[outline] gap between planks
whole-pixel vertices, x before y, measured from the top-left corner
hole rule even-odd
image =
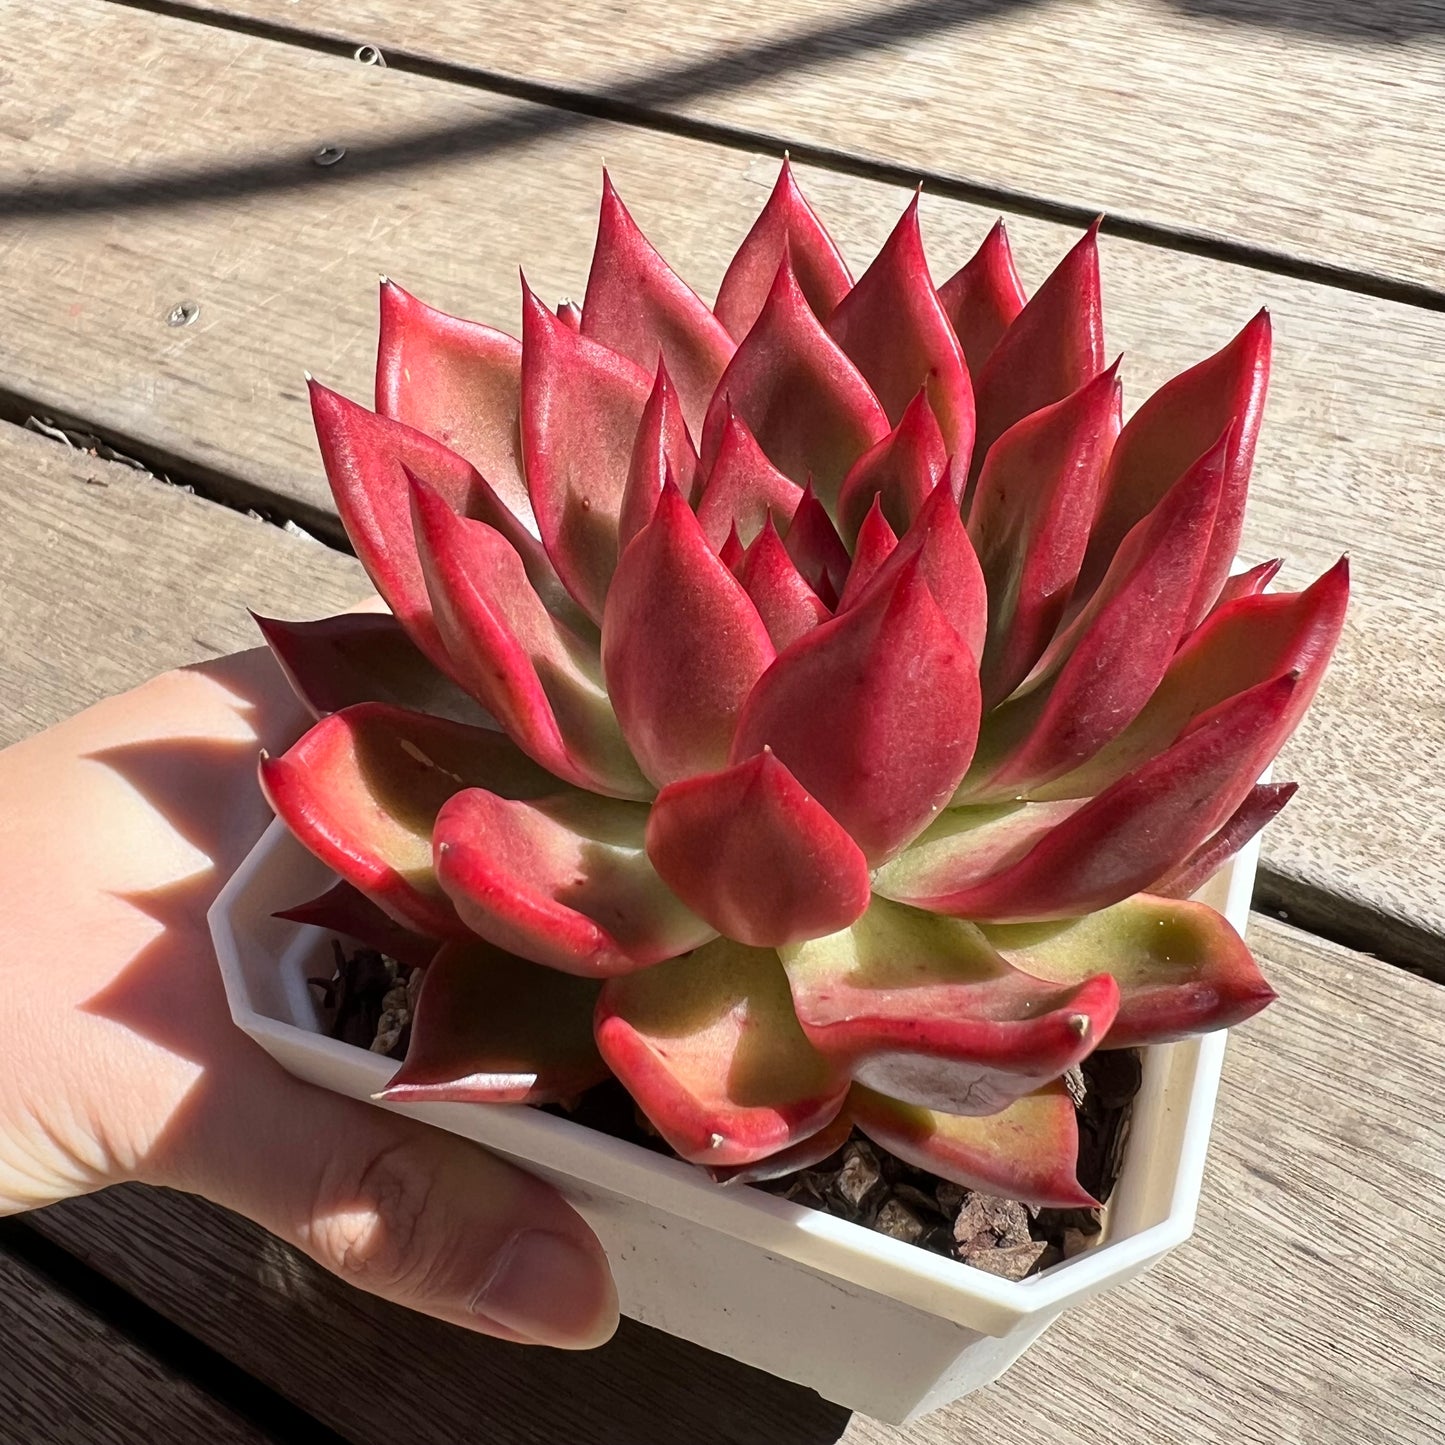
[[[648,97],[682,87],[704,95],[712,88],[707,77],[720,67],[708,60],[590,92],[520,78],[389,46],[382,53],[387,67],[546,107],[559,116],[624,123],[746,152],[789,152],[795,161],[861,179],[910,186],[921,183],[940,196],[1084,229],[1097,218],[1098,210],[999,185],[975,182],[830,146],[658,108]],[[1445,311],[1445,288],[1357,268],[1298,257],[1288,252],[1111,211],[1104,214],[1101,232],[1126,240],[1435,311]],[[366,46],[364,39],[166,0],[104,0],[111,4],[346,59]],[[47,204],[44,185],[5,197],[4,209],[19,214],[43,213]],[[732,57],[731,64],[762,58],[781,46],[797,47],[798,37],[789,37]],[[568,126],[560,119],[549,127],[554,133]]]

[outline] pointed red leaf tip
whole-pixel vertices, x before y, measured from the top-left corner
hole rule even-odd
[[[445,672],[451,667],[433,623],[413,534],[406,468],[432,486],[458,513],[485,521],[503,533],[522,558],[536,587],[555,586],[555,575],[542,548],[469,463],[437,441],[414,428],[369,411],[312,380],[308,384],[318,442],[338,513],[358,556],[384,600],[426,656]]]
[[[619,518],[635,439],[652,386],[652,375],[611,349],[569,329],[534,295],[524,281],[521,437],[525,469],[535,517],[545,548],[570,595],[594,622],[600,622],[608,585],[617,560]]]
[[[1103,909],[1140,890],[1184,860],[1236,810],[1282,742],[1281,724],[1288,719],[1299,679],[1289,675],[1258,686],[1206,713],[1172,746],[1070,814],[1022,857],[982,880],[941,895],[922,897],[890,889],[891,894],[924,909],[992,922],[1049,920]]]
[[[341,881],[318,897],[288,909],[279,910],[272,916],[341,934],[409,967],[426,967],[440,947],[438,940],[426,937],[400,924],[348,882]]]
[[[762,531],[748,549],[739,566],[734,568],[735,574],[756,607],[775,649],[780,652],[831,616],[831,611],[803,577],[787,551],[769,516]]]
[[[717,1184],[734,1186],[757,1183],[777,1178],[821,1164],[845,1145],[852,1134],[852,1120],[846,1109],[816,1133],[764,1158],[750,1164],[709,1168],[708,1173]]]
[[[1207,612],[1229,572],[1240,539],[1248,484],[1266,397],[1271,355],[1271,327],[1267,312],[1262,311],[1222,350],[1166,383],[1139,407],[1120,435],[1103,482],[1099,509],[1081,581],[1087,588],[1103,575],[1120,540],[1226,428],[1232,428],[1223,490],[1210,551],[1191,611],[1191,621],[1197,621]]]
[[[1233,574],[1226,579],[1209,614],[1217,612],[1242,598],[1257,595],[1264,592],[1277,575],[1283,564],[1283,558],[1274,558],[1266,561],[1237,574]]]
[[[1223,827],[1176,868],[1145,890],[1160,897],[1183,899],[1191,897],[1266,826],[1273,820],[1298,790],[1297,782],[1257,785]]]
[[[736,576],[739,569],[745,559],[746,551],[739,537],[735,522],[718,552],[719,560]]]
[[[751,329],[762,310],[786,252],[790,256],[802,293],[819,320],[825,322],[853,284],[846,263],[798,186],[786,157],[770,198],[729,265],[718,294],[714,312],[735,341],[741,342]]]
[[[1071,979],[1062,987],[1012,968],[974,925],[875,899],[869,911],[848,929],[781,949],[799,1021],[814,1048],[845,1065],[856,1081],[901,1100],[957,1114],[993,1114],[1059,1076],[1093,1050],[1109,1031],[1119,1004],[1119,987],[1107,973]]]
[[[848,468],[891,427],[869,385],[812,312],[785,255],[759,318],[739,347],[715,392],[703,429],[702,460],[709,470],[718,453],[728,416],[732,410],[746,422],[770,461],[799,486],[813,479],[826,505],[834,501]]]
[[[605,984],[597,1008],[596,1035],[603,1057],[660,1134],[683,1159],[716,1168],[756,1162],[816,1134],[836,1118],[848,1088],[847,1076],[812,1050],[795,1018],[783,971],[774,952],[748,948],[729,939],[717,939],[694,953]]]
[[[921,572],[944,616],[975,659],[981,652],[986,631],[988,602],[985,585],[976,555],[963,524],[948,480],[939,482],[905,535],[880,568],[864,595],[890,585],[917,558]]]
[[[973,456],[973,475],[978,475],[989,448],[1007,429],[1032,412],[1065,398],[1101,371],[1105,363],[1096,220],[1025,305],[996,344],[976,381],[977,435]]]
[[[601,978],[644,968],[692,949],[713,936],[714,930],[684,907],[662,882],[643,850],[647,806],[568,791],[529,801],[506,799],[480,787],[456,793],[439,812],[432,835],[436,877],[470,930],[494,944],[529,961],[584,977]]]
[[[487,481],[504,505],[527,524],[533,512],[522,473],[518,444],[520,399],[521,344],[510,335],[478,323],[459,319],[425,305],[390,280],[383,280],[380,295],[380,327],[376,383],[376,411],[425,433],[466,459]]]
[[[647,823],[647,852],[662,878],[679,898],[725,936],[756,947],[776,947],[844,929],[867,909],[870,892],[868,864],[852,839],[770,751],[765,751],[722,772],[688,778],[661,791]]]
[[[1026,303],[1026,294],[1017,273],[1002,217],[998,219],[973,257],[938,290],[940,301],[960,343],[971,375],[978,376],[994,348]]]
[[[1076,1108],[1062,1083],[1053,1083],[989,1117],[954,1116],[898,1101],[857,1084],[851,1089],[846,1108],[864,1134],[905,1162],[972,1190],[1038,1207],[1085,1208],[1099,1205],[1077,1181],[1079,1135]]]
[[[1225,918],[1207,905],[1140,894],[1101,911],[1061,922],[994,927],[984,930],[1016,967],[1058,986],[1071,985],[1103,965],[1118,983],[1119,1010],[1103,1044],[1104,1048],[1140,1047],[1233,1026],[1254,1015],[1276,997],[1244,943]]]
[[[919,391],[892,432],[863,455],[849,471],[843,483],[838,504],[840,529],[845,538],[855,539],[875,499],[881,504],[884,515],[895,533],[905,532],[948,469],[948,452],[925,388]]]
[[[461,1102],[510,1104],[555,1102],[574,1098],[609,1075],[593,1039],[592,1021],[600,984],[520,960],[482,941],[446,945],[426,970],[415,1005],[405,1062],[377,1097],[390,1103]]]
[[[491,721],[482,708],[429,661],[394,617],[385,613],[349,613],[314,621],[291,622],[268,618],[251,614],[298,699],[317,719],[362,701],[383,702],[487,727]]]
[[[619,515],[619,553],[652,518],[664,484],[670,475],[690,503],[697,499],[699,462],[686,427],[679,402],[664,363],[659,360],[655,382],[642,416],[632,451],[627,483]]]
[[[285,754],[260,760],[261,783],[271,807],[303,845],[401,924],[432,937],[453,937],[466,933],[434,877],[431,862],[431,827],[440,807],[459,789],[480,784],[512,797],[535,796],[555,788],[557,781],[527,758],[503,734],[376,703],[362,703],[319,721]]]
[[[854,605],[872,579],[897,546],[897,538],[883,514],[879,498],[875,497],[869,511],[860,527],[847,580],[838,604],[838,610],[845,610]]]
[[[786,533],[785,546],[803,578],[831,610],[836,605],[850,568],[850,559],[847,549],[814,491],[810,480],[794,512]]]
[[[1130,533],[1101,585],[1085,609],[1046,652],[1030,690],[997,717],[998,735],[1019,738],[970,794],[978,799],[1015,796],[1074,770],[1124,731],[1150,700],[1170,664],[1188,622],[1188,610],[1207,551],[1224,476],[1226,438],[1221,438]]]
[[[846,613],[823,624],[792,645],[759,680],[743,709],[730,760],[740,762],[770,746],[803,787],[849,831],[872,865],[882,861],[911,840],[946,802],[966,769],[973,750],[979,714],[977,676],[973,658],[938,608],[917,560]]]
[[[483,524],[458,517],[435,491],[413,480],[413,502],[416,537],[435,622],[460,682],[491,711],[516,744],[557,777],[595,791],[626,797],[646,797],[652,791],[628,751],[601,682],[596,651],[555,620],[532,589],[517,556],[499,533]]]
[[[1344,558],[1302,592],[1261,594],[1242,598],[1217,610],[1184,641],[1144,710],[1115,741],[1079,768],[1034,793],[1041,797],[1070,797],[1096,794],[1172,744],[1197,717],[1251,688],[1287,674],[1298,675],[1289,706],[1279,719],[1273,751],[1277,752],[1298,723],[1318,689],[1342,629],[1349,599],[1349,564]]]
[[[1061,401],[1035,411],[1008,429],[988,451],[969,512],[968,531],[977,553],[989,600],[987,638],[980,663],[985,709],[992,708],[1014,691],[1041,657],[1065,613],[1087,545],[1099,484],[1117,433],[1117,363]]]
[[[569,298],[565,298],[557,304],[556,311],[557,318],[574,331],[581,332],[582,308]]]
[[[949,455],[963,473],[973,447],[975,426],[973,390],[963,352],[930,277],[919,225],[919,196],[917,192],[872,264],[838,305],[828,323],[828,329],[867,380],[892,423],[899,423],[921,386],[925,388]]]
[[[725,765],[742,703],[775,654],[759,612],[730,570],[710,548],[692,511],[673,485],[664,488],[653,520],[629,545],[620,562],[607,600],[602,631],[602,662],[608,692],[624,734],[645,774],[659,786],[698,772],[712,771]]]
[[[656,370],[660,354],[672,374],[689,427],[699,428],[715,388],[736,348],[732,339],[707,306],[665,262],[634,222],[604,170],[598,232],[583,305],[582,334],[622,354],[651,374]]]
[[[770,513],[784,526],[791,521],[802,495],[802,489],[771,465],[746,424],[730,411],[724,424],[719,445],[697,506],[698,520],[711,546],[718,549],[732,527],[736,527],[742,545],[751,545]]]

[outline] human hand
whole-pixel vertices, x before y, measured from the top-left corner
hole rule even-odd
[[[170,673],[0,753],[0,999],[0,1215],[130,1180],[173,1186],[244,1213],[355,1285],[445,1320],[503,1338],[582,1348],[605,1341],[617,1323],[616,1297],[604,1255],[585,1223],[548,1186],[461,1139],[293,1079],[231,1023],[205,922],[206,909],[269,818],[254,775],[258,750],[281,751],[305,723],[268,654],[257,651]]]

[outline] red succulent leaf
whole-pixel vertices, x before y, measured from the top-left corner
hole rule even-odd
[[[1268,314],[1262,311],[1225,348],[1165,384],[1140,406],[1119,435],[1104,482],[1089,550],[1080,583],[1089,588],[1104,574],[1116,549],[1130,529],[1225,430],[1230,430],[1224,485],[1209,555],[1191,608],[1191,623],[1198,621],[1213,603],[1231,567],[1240,539],[1249,477],[1264,406],[1270,368],[1271,330]]]
[[[1233,1026],[1254,1015],[1275,997],[1240,936],[1223,916],[1207,905],[1139,894],[1091,915],[1054,922],[996,926],[984,929],[989,939],[1016,967],[1062,988],[1104,969],[1118,982],[1119,1011],[1101,1046],[1108,1048],[1139,1047]]]
[[[938,897],[911,896],[908,901],[933,911],[993,922],[1036,921],[1075,915],[1107,907],[1144,887],[1182,862],[1235,811],[1289,733],[1298,678],[1291,674],[1257,686],[1205,713],[1175,744],[1069,814],[1023,857],[984,879]]]
[[[1040,408],[1064,399],[1104,368],[1104,342],[1097,245],[1098,222],[1094,223],[1032,296],[996,344],[976,380],[977,438],[973,455],[973,472],[977,476],[989,448],[1009,427]],[[1223,423],[1206,440],[1213,441]]]
[[[484,477],[503,504],[525,523],[532,519],[532,510],[521,468],[519,433],[521,345],[514,337],[479,323],[459,319],[425,305],[388,279],[383,279],[380,294],[380,327],[376,383],[376,412],[426,433],[468,461]]]
[[[837,1116],[848,1087],[847,1075],[811,1049],[793,1012],[785,977],[775,954],[720,938],[689,955],[628,976],[609,980],[603,987],[596,1018],[596,1035],[603,1057],[665,1140],[685,1159],[713,1167],[727,1167],[761,1160],[823,1129]]]
[[[1013,968],[974,925],[878,900],[849,928],[781,949],[799,1021],[814,1048],[845,1065],[857,1081],[898,1099],[955,1114],[993,1114],[1062,1074],[1093,1050],[1109,1031],[1118,1006],[1119,988],[1107,973],[1073,976],[1061,987]]]
[[[1062,1083],[1052,1083],[991,1116],[955,1116],[902,1102],[854,1084],[846,1106],[857,1126],[874,1141],[905,1162],[966,1188],[1039,1207],[1087,1208],[1098,1204],[1077,1181],[1079,1135],[1076,1108]]]
[[[1195,894],[1216,872],[1248,843],[1280,812],[1297,790],[1297,782],[1261,784],[1252,789],[1238,809],[1215,835],[1203,843],[1180,865],[1148,887],[1147,892],[1166,898],[1188,898]]]
[[[687,499],[695,500],[698,483],[698,460],[675,392],[663,362],[659,362],[654,386],[643,413],[631,455],[631,461],[619,519],[619,552],[651,520],[666,480],[670,475]]]
[[[524,284],[521,430],[525,470],[535,516],[546,550],[572,597],[594,622],[599,622],[618,551],[618,525],[634,441],[652,386],[651,375],[610,348],[577,333],[558,320]]]
[[[788,553],[769,516],[762,531],[748,549],[735,574],[757,609],[775,649],[779,652],[831,616],[831,611],[804,578]]]
[[[454,937],[466,933],[432,872],[431,825],[444,802],[461,789],[479,784],[511,797],[535,797],[556,787],[556,780],[530,760],[503,734],[378,703],[362,703],[322,719],[282,756],[261,758],[261,783],[272,808],[303,845],[400,923],[427,936]]]
[[[1266,561],[1226,579],[1210,611],[1211,615],[1241,598],[1256,595],[1265,591],[1278,573],[1283,564],[1283,558],[1274,558]]]
[[[1120,734],[1147,704],[1167,670],[1189,622],[1188,609],[1209,547],[1213,520],[1224,476],[1225,439],[1220,439],[1130,533],[1099,589],[1073,623],[1050,645],[1024,692],[993,715],[980,747],[969,796],[981,799],[1018,796],[1079,766]]]
[[[623,732],[646,775],[660,786],[689,774],[716,769],[726,762],[740,708],[755,682],[773,659],[774,649],[755,606],[732,573],[709,546],[692,511],[671,484],[664,491],[652,522],[630,543],[617,568],[603,620],[602,657],[607,688]]]
[[[847,549],[809,482],[795,508],[786,533],[785,546],[803,578],[829,608],[834,607],[845,583],[851,563]]]
[[[722,280],[714,312],[736,342],[742,342],[762,310],[785,254],[789,255],[802,292],[819,320],[826,321],[853,283],[843,258],[794,180],[791,168],[785,157],[770,198],[732,260]]]
[[[994,225],[973,257],[938,290],[939,298],[959,340],[971,375],[978,375],[1000,339],[1025,305],[1026,295],[1016,270],[1002,217]]]
[[[860,527],[846,583],[838,604],[838,611],[846,610],[854,605],[879,569],[897,547],[897,537],[883,514],[880,501],[876,496]]]
[[[923,901],[954,894],[994,875],[1025,856],[1057,826],[1083,806],[1083,800],[1043,803],[1008,802],[1000,804],[948,808],[900,854],[876,871],[873,884],[876,894],[898,902],[926,906]]]
[[[988,602],[986,588],[976,553],[961,520],[956,500],[948,482],[940,482],[921,508],[916,519],[878,571],[863,596],[893,585],[895,579],[916,561],[945,618],[976,660],[982,649],[986,632]]]
[[[851,1116],[844,1110],[816,1133],[750,1164],[714,1167],[707,1170],[714,1182],[725,1185],[753,1184],[777,1178],[821,1164],[846,1144],[853,1131]]]
[[[413,500],[417,541],[436,626],[448,650],[456,677],[485,705],[519,746],[556,776],[602,793],[643,798],[652,791],[626,746],[601,681],[597,653],[550,614],[531,587],[517,555],[500,533],[482,523],[459,518],[438,494],[419,481],[413,481]]]
[[[1182,644],[1146,707],[1122,734],[1081,767],[1032,793],[1039,798],[1094,795],[1173,743],[1196,717],[1249,689],[1290,672],[1299,675],[1288,711],[1281,720],[1277,748],[1294,729],[1317,690],[1342,629],[1349,595],[1348,561],[1343,559],[1302,592],[1249,595],[1213,612]]]
[[[487,940],[530,961],[584,977],[605,977],[646,967],[689,950],[713,936],[714,930],[686,909],[661,881],[643,849],[648,807],[571,790],[527,801],[507,799],[479,787],[452,796],[437,816],[432,840],[436,877],[468,927]]]
[[[318,718],[362,701],[385,702],[480,726],[490,725],[491,720],[480,706],[428,660],[398,621],[389,613],[347,613],[314,621],[288,622],[251,614],[298,699]]]
[[[868,269],[835,308],[827,327],[867,380],[892,423],[899,423],[921,386],[925,388],[944,440],[946,453],[964,475],[974,440],[974,396],[963,351],[931,280],[919,226],[917,193]]]
[[[600,984],[535,965],[478,940],[444,946],[424,973],[412,1018],[405,1062],[376,1097],[389,1103],[458,1102],[485,1103],[549,1103],[574,1098],[609,1075],[593,1039],[592,1020]]]
[[[925,388],[919,391],[892,432],[863,455],[848,472],[839,495],[838,512],[841,531],[847,537],[855,540],[871,507],[877,501],[892,529],[899,534],[906,531],[927,499],[948,470],[949,455]]]
[[[813,478],[826,504],[834,501],[849,466],[891,428],[885,413],[863,377],[815,316],[785,257],[758,320],[739,346],[718,387],[704,423],[702,453],[704,467],[710,469],[719,451],[728,416],[733,411],[746,422],[772,463],[799,486]]]
[[[1062,400],[1033,412],[1008,429],[988,451],[969,510],[968,531],[976,550],[989,598],[988,632],[980,666],[985,707],[992,708],[1014,691],[1041,657],[1064,615],[1084,556],[1099,483],[1117,432],[1117,363]]]
[[[978,718],[978,689],[975,662],[938,606],[916,560],[885,587],[874,588],[856,607],[811,631],[782,653],[757,683],[741,714],[731,760],[742,761],[770,746],[806,790],[847,829],[871,862],[877,864],[910,842],[950,796],[971,758]]]
[[[683,412],[690,427],[699,427],[717,384],[735,350],[734,341],[706,305],[665,262],[634,222],[604,171],[598,233],[583,305],[581,333],[623,355],[652,375],[662,357],[675,381]]]
[[[742,544],[750,546],[770,512],[783,527],[790,522],[802,496],[802,489],[771,465],[746,424],[729,411],[723,426],[720,441],[697,506],[698,520],[712,547],[719,550],[731,527],[736,527]]]
[[[725,936],[755,947],[777,947],[846,928],[868,908],[870,889],[867,861],[843,828],[806,792],[783,763],[767,750],[726,770],[673,783],[659,794],[647,823],[647,853],[662,878],[679,898]]]
[[[438,940],[423,935],[397,922],[350,883],[340,881],[324,893],[306,902],[276,912],[273,916],[342,935],[410,967],[426,967],[441,945]]]
[[[308,383],[318,442],[340,518],[358,556],[383,599],[423,652],[442,670],[450,671],[449,659],[433,624],[412,528],[407,470],[426,481],[460,514],[487,522],[503,533],[519,553],[538,591],[561,590],[544,550],[471,465],[432,437],[399,422],[367,410],[313,381]]]

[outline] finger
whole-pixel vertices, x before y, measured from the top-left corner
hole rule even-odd
[[[226,1093],[210,1084],[147,1177],[202,1194],[251,1218],[348,1282],[392,1301],[485,1334],[569,1348],[591,1348],[609,1338],[617,1324],[617,1300],[604,1252],[585,1223],[552,1188],[464,1139],[294,1080],[260,1057],[241,1087]]]

